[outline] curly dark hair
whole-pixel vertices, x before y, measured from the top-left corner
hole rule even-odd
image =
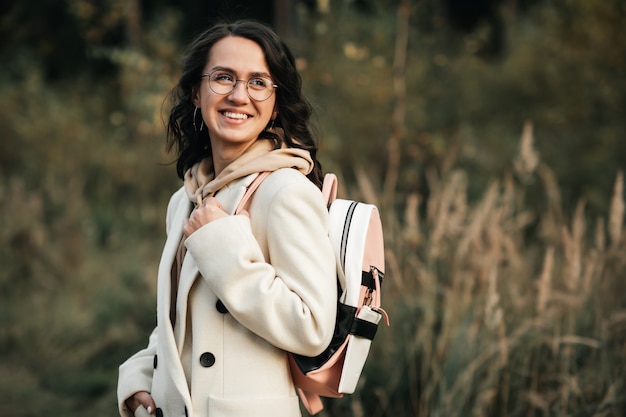
[[[224,37],[235,36],[246,38],[258,44],[264,52],[271,76],[279,87],[275,92],[278,114],[273,126],[282,129],[285,134],[281,136],[266,130],[261,133],[259,137],[271,140],[277,150],[284,143],[288,147],[308,150],[314,162],[314,167],[308,178],[320,188],[322,181],[322,172],[321,165],[316,156],[317,146],[309,127],[309,120],[312,114],[312,106],[302,94],[302,79],[296,68],[294,56],[273,30],[264,24],[251,20],[240,20],[233,22],[221,22],[203,32],[192,41],[182,61],[182,75],[170,94],[172,105],[167,127],[167,150],[171,151],[175,146],[177,155],[176,170],[179,177],[183,178],[185,172],[195,163],[212,154],[207,129],[197,131],[194,125],[194,109],[193,98],[199,86],[203,69],[209,57],[209,53],[213,45]]]

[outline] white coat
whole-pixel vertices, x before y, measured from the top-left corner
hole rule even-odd
[[[157,417],[294,417],[300,415],[299,403],[288,368],[286,351],[315,357],[329,344],[333,332],[336,304],[336,274],[334,257],[328,236],[328,214],[320,190],[296,169],[284,168],[271,173],[263,182],[252,197],[249,208],[250,217],[235,214],[212,222],[195,231],[186,241],[187,252],[180,273],[176,326],[172,328],[170,319],[171,269],[182,234],[183,222],[191,211],[191,202],[182,188],[173,195],[168,206],[166,223],[167,237],[158,272],[157,324],[146,347],[121,365],[118,387],[119,410],[122,416],[131,416],[132,412],[126,408],[124,401],[138,391],[150,391],[157,405]],[[256,174],[231,182],[215,195],[227,212],[232,212]]]

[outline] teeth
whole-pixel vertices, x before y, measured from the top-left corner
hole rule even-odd
[[[237,119],[247,119],[248,117],[248,115],[240,113],[227,112],[223,112],[223,114],[227,117]]]

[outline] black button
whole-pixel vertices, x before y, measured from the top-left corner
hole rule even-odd
[[[200,357],[200,362],[203,367],[210,367],[214,365],[215,361],[215,357],[212,353],[208,352],[204,352]]]
[[[163,412],[161,408],[156,408],[155,413],[156,417],[163,417]]]
[[[153,368],[156,369],[157,367],[158,361],[157,356],[155,353],[153,360]]]
[[[221,300],[217,299],[219,300],[216,303],[216,307],[217,311],[223,314],[229,313],[228,312],[228,310]]]

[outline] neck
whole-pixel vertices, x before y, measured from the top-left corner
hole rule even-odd
[[[228,145],[226,146],[222,143],[216,144],[212,144],[212,152],[213,166],[216,177],[230,164],[241,156],[254,142],[235,145]]]

